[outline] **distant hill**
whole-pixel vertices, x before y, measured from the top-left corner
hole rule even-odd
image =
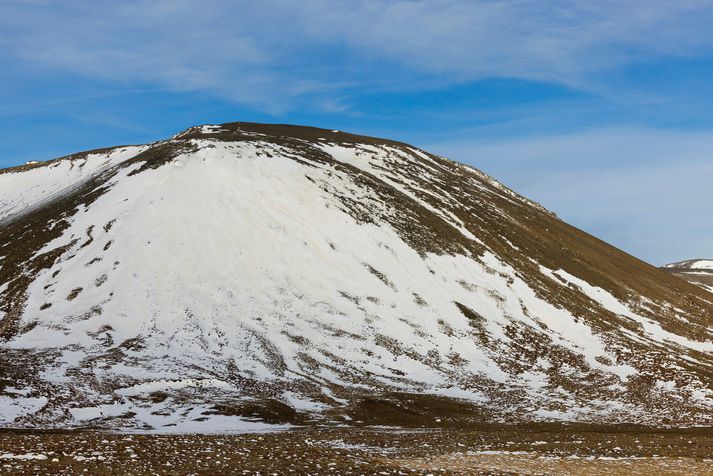
[[[663,268],[671,273],[699,286],[709,291],[713,292],[713,260],[701,259],[693,259],[665,265]]]

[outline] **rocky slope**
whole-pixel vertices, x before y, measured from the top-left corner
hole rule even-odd
[[[701,287],[709,291],[713,292],[713,260],[699,259],[689,260],[664,265],[663,269],[677,276]]]
[[[573,227],[479,171],[397,142],[308,127],[234,123],[192,128],[163,142],[84,153],[0,172],[0,426],[107,426],[169,430],[257,428],[265,424],[337,421],[410,425],[558,419],[579,421],[685,425],[710,424],[713,419],[713,295],[630,256]]]

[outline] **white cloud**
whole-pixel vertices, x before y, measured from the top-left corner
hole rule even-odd
[[[645,129],[619,128],[584,131],[563,135],[499,141],[458,141],[429,145],[430,150],[483,169],[518,191],[550,208],[565,220],[639,257],[655,264],[696,257],[713,257],[713,185],[713,132],[680,132]]]
[[[172,90],[194,90],[207,92],[271,112],[281,112],[287,101],[305,92],[330,89],[318,80],[304,77],[288,77],[279,71],[281,57],[270,50],[272,41],[258,32],[263,25],[253,23],[259,14],[227,2],[216,2],[215,6],[182,1],[144,1],[89,4],[85,2],[69,1],[45,7],[8,8],[0,22],[0,41],[5,44],[0,54],[64,73],[71,73],[129,84],[152,84]]]
[[[460,81],[491,77],[509,77],[561,83],[577,88],[606,89],[600,76],[624,65],[663,55],[683,56],[710,53],[713,48],[708,32],[713,15],[713,3],[694,0],[634,2],[607,1],[463,0],[422,1],[388,0],[306,1],[268,0],[259,2],[163,0],[89,3],[69,0],[58,3],[4,1],[0,25],[0,54],[59,70],[119,81],[152,83],[171,89],[204,91],[277,112],[301,94],[341,95],[347,84],[373,88],[386,82],[407,86],[431,76],[444,81]],[[382,74],[370,74],[369,64],[381,64]]]
[[[384,57],[433,73],[455,74],[462,78],[502,76],[560,82],[577,85],[588,80],[589,75],[604,72],[648,55],[689,55],[692,47],[711,49],[707,25],[713,15],[713,4],[699,1],[668,1],[632,2],[608,1],[514,1],[369,1],[343,8],[326,7],[334,2],[308,2],[304,17],[321,19],[314,36],[345,42],[354,48],[374,57]]]

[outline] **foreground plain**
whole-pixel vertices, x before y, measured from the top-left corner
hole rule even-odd
[[[271,474],[354,475],[385,474],[454,475],[477,474],[588,474],[592,475],[641,474],[713,474],[713,428],[664,430],[630,427],[606,427],[552,424],[546,425],[506,426],[493,425],[474,430],[450,429],[313,428],[258,434],[208,435],[193,434],[187,435],[110,433],[95,431],[30,432],[16,431],[0,431],[0,474],[206,474]]]

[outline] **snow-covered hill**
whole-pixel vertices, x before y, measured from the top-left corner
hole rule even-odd
[[[662,268],[672,273],[709,291],[713,292],[713,260],[701,259],[696,259],[692,260],[687,260],[666,265]]]
[[[402,423],[419,414],[419,422],[559,420],[661,424],[704,424],[713,421],[713,295],[646,264],[578,230],[479,171],[397,142],[307,127],[234,123],[192,128],[168,140],[144,146],[109,149],[0,172],[0,426],[120,426],[164,430],[253,428],[266,423],[297,423],[317,420]]]
[[[688,260],[674,263],[663,266],[668,269],[683,269],[687,270],[708,271],[713,272],[713,260],[701,259],[696,259],[692,260]]]

